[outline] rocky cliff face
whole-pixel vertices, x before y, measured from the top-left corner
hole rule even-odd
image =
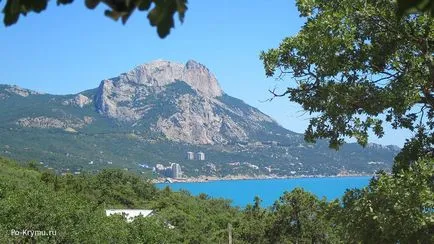
[[[27,97],[30,95],[39,95],[44,94],[28,89],[22,88],[18,86],[14,85],[0,85],[0,100],[8,98],[11,95],[17,95],[23,97]]]
[[[204,66],[194,61],[189,61],[184,65],[168,61],[159,60],[147,64],[141,65],[126,73],[122,74],[118,77],[102,81],[99,87],[99,91],[97,97],[97,108],[99,112],[113,118],[123,121],[136,121],[142,118],[150,108],[143,103],[149,95],[163,92],[167,86],[177,81],[183,81],[187,83],[203,97],[214,98],[222,95],[223,93],[214,75]]]
[[[154,115],[155,121],[149,125],[153,130],[161,132],[169,139],[175,141],[181,141],[196,144],[206,144],[225,143],[231,141],[244,141],[248,139],[252,128],[257,131],[263,129],[263,122],[275,123],[272,119],[255,109],[243,103],[244,109],[227,103],[221,99],[225,96],[215,77],[205,66],[194,61],[188,61],[185,65],[172,62],[159,60],[139,66],[128,72],[114,78],[102,81],[95,98],[98,112],[108,117],[124,122],[135,124]],[[184,91],[168,89],[178,83],[184,83],[190,88]],[[164,102],[164,111],[154,111],[161,107]]]
[[[41,128],[64,128],[62,129],[71,128],[81,128],[92,123],[93,120],[92,117],[84,116],[84,118],[83,119],[75,118],[64,118],[60,119],[56,118],[52,118],[43,116],[38,116],[40,117],[28,117],[19,119],[16,123],[16,124],[22,126],[20,127]]]
[[[217,109],[219,105],[215,99],[201,97],[185,94],[180,96],[176,103],[176,108],[177,112],[168,116],[158,116],[158,122],[153,126],[154,130],[161,131],[168,139],[176,141],[182,141],[194,144],[213,144],[226,143],[229,141],[240,141],[248,139],[247,128],[243,128],[234,121],[228,113],[217,113]]]
[[[88,97],[81,94],[77,94],[74,98],[64,100],[62,103],[62,105],[69,106],[67,105],[77,106],[81,108],[92,103],[92,100],[88,98]]]

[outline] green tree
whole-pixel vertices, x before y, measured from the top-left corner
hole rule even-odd
[[[178,238],[179,233],[176,229],[171,229],[162,221],[155,217],[148,217],[146,218],[140,218],[136,219],[131,223],[130,228],[131,229],[128,243],[177,243],[176,238]]]
[[[304,109],[314,115],[305,133],[305,138],[309,141],[314,141],[319,138],[329,138],[331,147],[338,148],[346,137],[353,137],[362,145],[367,145],[368,131],[372,130],[379,137],[383,136],[383,114],[386,121],[391,123],[394,128],[406,128],[412,130],[423,130],[426,137],[433,137],[434,97],[434,20],[428,14],[412,14],[400,18],[395,11],[397,7],[395,1],[385,0],[345,0],[327,1],[297,0],[296,4],[302,17],[306,17],[306,22],[298,34],[284,39],[278,48],[271,49],[261,54],[267,76],[275,76],[279,78],[289,75],[294,82],[281,94],[274,92],[274,96],[288,96],[291,101],[301,104]]]
[[[347,243],[433,243],[434,158],[434,19],[430,14],[419,12],[407,15],[395,10],[402,8],[395,1],[385,0],[338,0],[334,1],[320,0],[298,0],[296,3],[302,17],[306,17],[306,22],[299,33],[294,36],[285,38],[279,47],[260,53],[267,76],[281,78],[288,74],[294,82],[282,93],[271,91],[276,97],[288,96],[291,101],[298,103],[313,116],[305,133],[305,139],[312,142],[321,138],[330,138],[330,146],[338,149],[346,137],[353,137],[362,145],[367,145],[369,129],[379,137],[383,136],[383,120],[390,123],[396,129],[405,128],[415,132],[415,136],[407,141],[403,149],[395,159],[393,175],[379,174],[366,188],[348,191],[343,199],[342,206],[334,201],[324,213]]]
[[[342,210],[336,212],[343,228],[344,232],[342,235],[347,243],[355,240],[362,241],[362,243],[434,243],[434,189],[433,185],[434,165],[429,159],[421,159],[413,164],[406,170],[402,170],[395,176],[381,174],[376,178],[372,179],[368,187],[363,189],[347,191],[343,199],[343,205]]]
[[[148,18],[151,26],[156,26],[158,34],[162,39],[170,33],[170,29],[174,27],[174,21],[173,17],[177,12],[182,23],[187,9],[187,0],[84,0],[85,4],[87,8],[92,9],[96,8],[99,3],[103,3],[110,8],[105,11],[105,15],[117,21],[119,18],[125,24],[130,16],[135,10],[142,11],[149,11]],[[49,0],[7,0],[4,8],[3,9],[4,19],[3,21],[6,26],[9,26],[16,23],[21,15],[26,15],[30,12],[40,13],[46,9],[48,4]],[[72,3],[75,0],[56,0],[57,5],[64,5]]]
[[[285,192],[278,201],[276,201],[272,209],[272,219],[271,224],[266,231],[267,239],[269,243],[338,243],[339,240],[330,223],[326,216],[327,203],[323,200],[317,199],[312,193],[305,192],[302,188],[297,188],[290,192]]]
[[[239,225],[235,229],[235,235],[237,240],[242,240],[248,243],[265,243],[265,234],[270,221],[269,215],[267,211],[260,207],[261,199],[257,196],[255,196],[253,205],[248,204],[242,213],[241,218]]]

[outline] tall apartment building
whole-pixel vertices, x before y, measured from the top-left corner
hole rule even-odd
[[[202,152],[198,152],[197,155],[197,159],[201,161],[205,160],[205,153]]]
[[[194,153],[192,152],[187,152],[187,159],[190,160],[194,160]]]
[[[177,178],[181,178],[182,174],[181,167],[180,165],[176,163],[172,163],[171,167],[172,173],[172,178],[176,179]]]

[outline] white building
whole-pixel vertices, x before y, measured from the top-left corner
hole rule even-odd
[[[190,160],[194,160],[194,153],[192,152],[187,152],[187,159]]]
[[[106,216],[110,216],[114,214],[118,214],[123,216],[125,217],[127,222],[132,222],[134,219],[135,218],[140,216],[145,217],[152,216],[152,214],[153,210],[135,209],[109,209],[104,211],[106,211]]]
[[[201,161],[205,160],[205,153],[202,152],[198,152],[197,155],[197,159]]]
[[[166,168],[161,164],[156,164],[156,166],[155,167],[157,171],[162,171]]]
[[[182,174],[181,167],[180,165],[176,163],[172,163],[171,167],[172,171],[172,178],[176,179],[177,178],[181,178]]]

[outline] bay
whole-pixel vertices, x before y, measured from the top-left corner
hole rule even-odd
[[[361,188],[367,186],[371,177],[367,176],[361,176],[359,177],[332,177],[310,178],[271,179],[235,180],[227,180],[203,182],[189,182],[167,183],[155,184],[160,189],[169,186],[173,191],[186,190],[197,196],[202,192],[214,198],[223,198],[231,200],[233,206],[245,207],[248,204],[253,204],[253,200],[255,196],[259,196],[262,200],[261,207],[269,207],[286,191],[290,191],[296,187],[300,187],[314,194],[320,198],[326,197],[327,201],[342,197],[346,189]]]

